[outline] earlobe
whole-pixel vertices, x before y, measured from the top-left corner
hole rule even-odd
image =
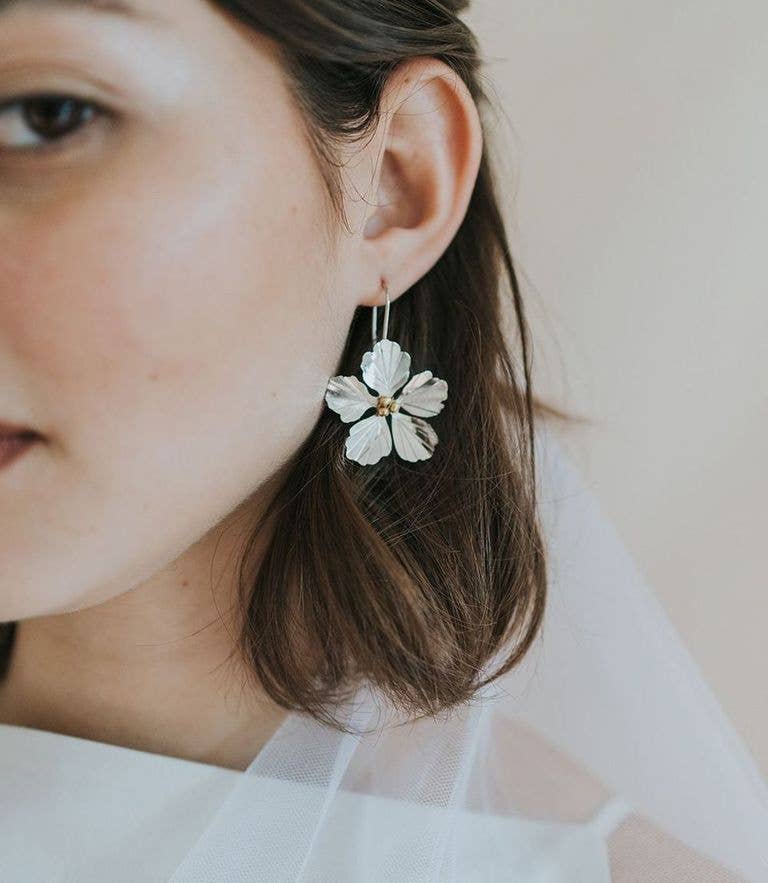
[[[482,129],[476,104],[458,75],[441,60],[418,58],[399,66],[391,76],[382,98],[381,133],[373,142],[379,144],[380,152],[371,211],[362,230],[373,277],[386,276],[394,293],[405,291],[427,272],[446,250],[462,222],[476,181],[482,150]]]

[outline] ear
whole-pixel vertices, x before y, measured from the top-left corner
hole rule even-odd
[[[482,154],[483,140],[481,123],[475,102],[458,74],[438,58],[425,57],[405,61],[395,68],[383,91],[378,129],[368,147],[377,151],[370,166],[374,169],[362,236],[358,241],[364,283],[359,304],[370,306],[382,304],[381,280],[386,279],[392,301],[428,272],[446,250],[464,218],[475,184]]]

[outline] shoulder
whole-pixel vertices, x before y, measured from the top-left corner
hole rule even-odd
[[[729,883],[744,883],[743,879],[719,864],[693,850],[640,814],[630,814],[608,839],[612,881],[620,883],[631,883],[642,880],[648,883]]]
[[[495,784],[493,789],[494,811],[504,813],[519,813],[530,817],[600,826],[606,836],[612,883],[744,883],[742,878],[691,848],[628,805],[628,811],[617,816],[614,823],[604,826],[603,819],[611,818],[613,806],[622,806],[622,799],[579,762],[520,720],[500,716],[494,723]]]

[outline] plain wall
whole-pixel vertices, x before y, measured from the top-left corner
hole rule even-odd
[[[768,690],[765,685],[768,621],[766,566],[768,475],[768,288],[764,263],[768,223],[768,4],[763,2],[568,2],[478,0],[465,18],[479,32],[488,76],[503,111],[490,135],[501,140],[510,234],[533,325],[537,387],[549,400],[592,419],[593,426],[568,430],[562,438],[605,505],[717,696],[764,772],[768,772]]]

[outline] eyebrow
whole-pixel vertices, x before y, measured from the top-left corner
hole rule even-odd
[[[147,10],[140,10],[135,6],[124,0],[0,0],[0,14],[16,8],[23,7],[46,9],[78,8],[100,13],[123,16],[129,18],[154,20],[161,21],[160,17]]]

